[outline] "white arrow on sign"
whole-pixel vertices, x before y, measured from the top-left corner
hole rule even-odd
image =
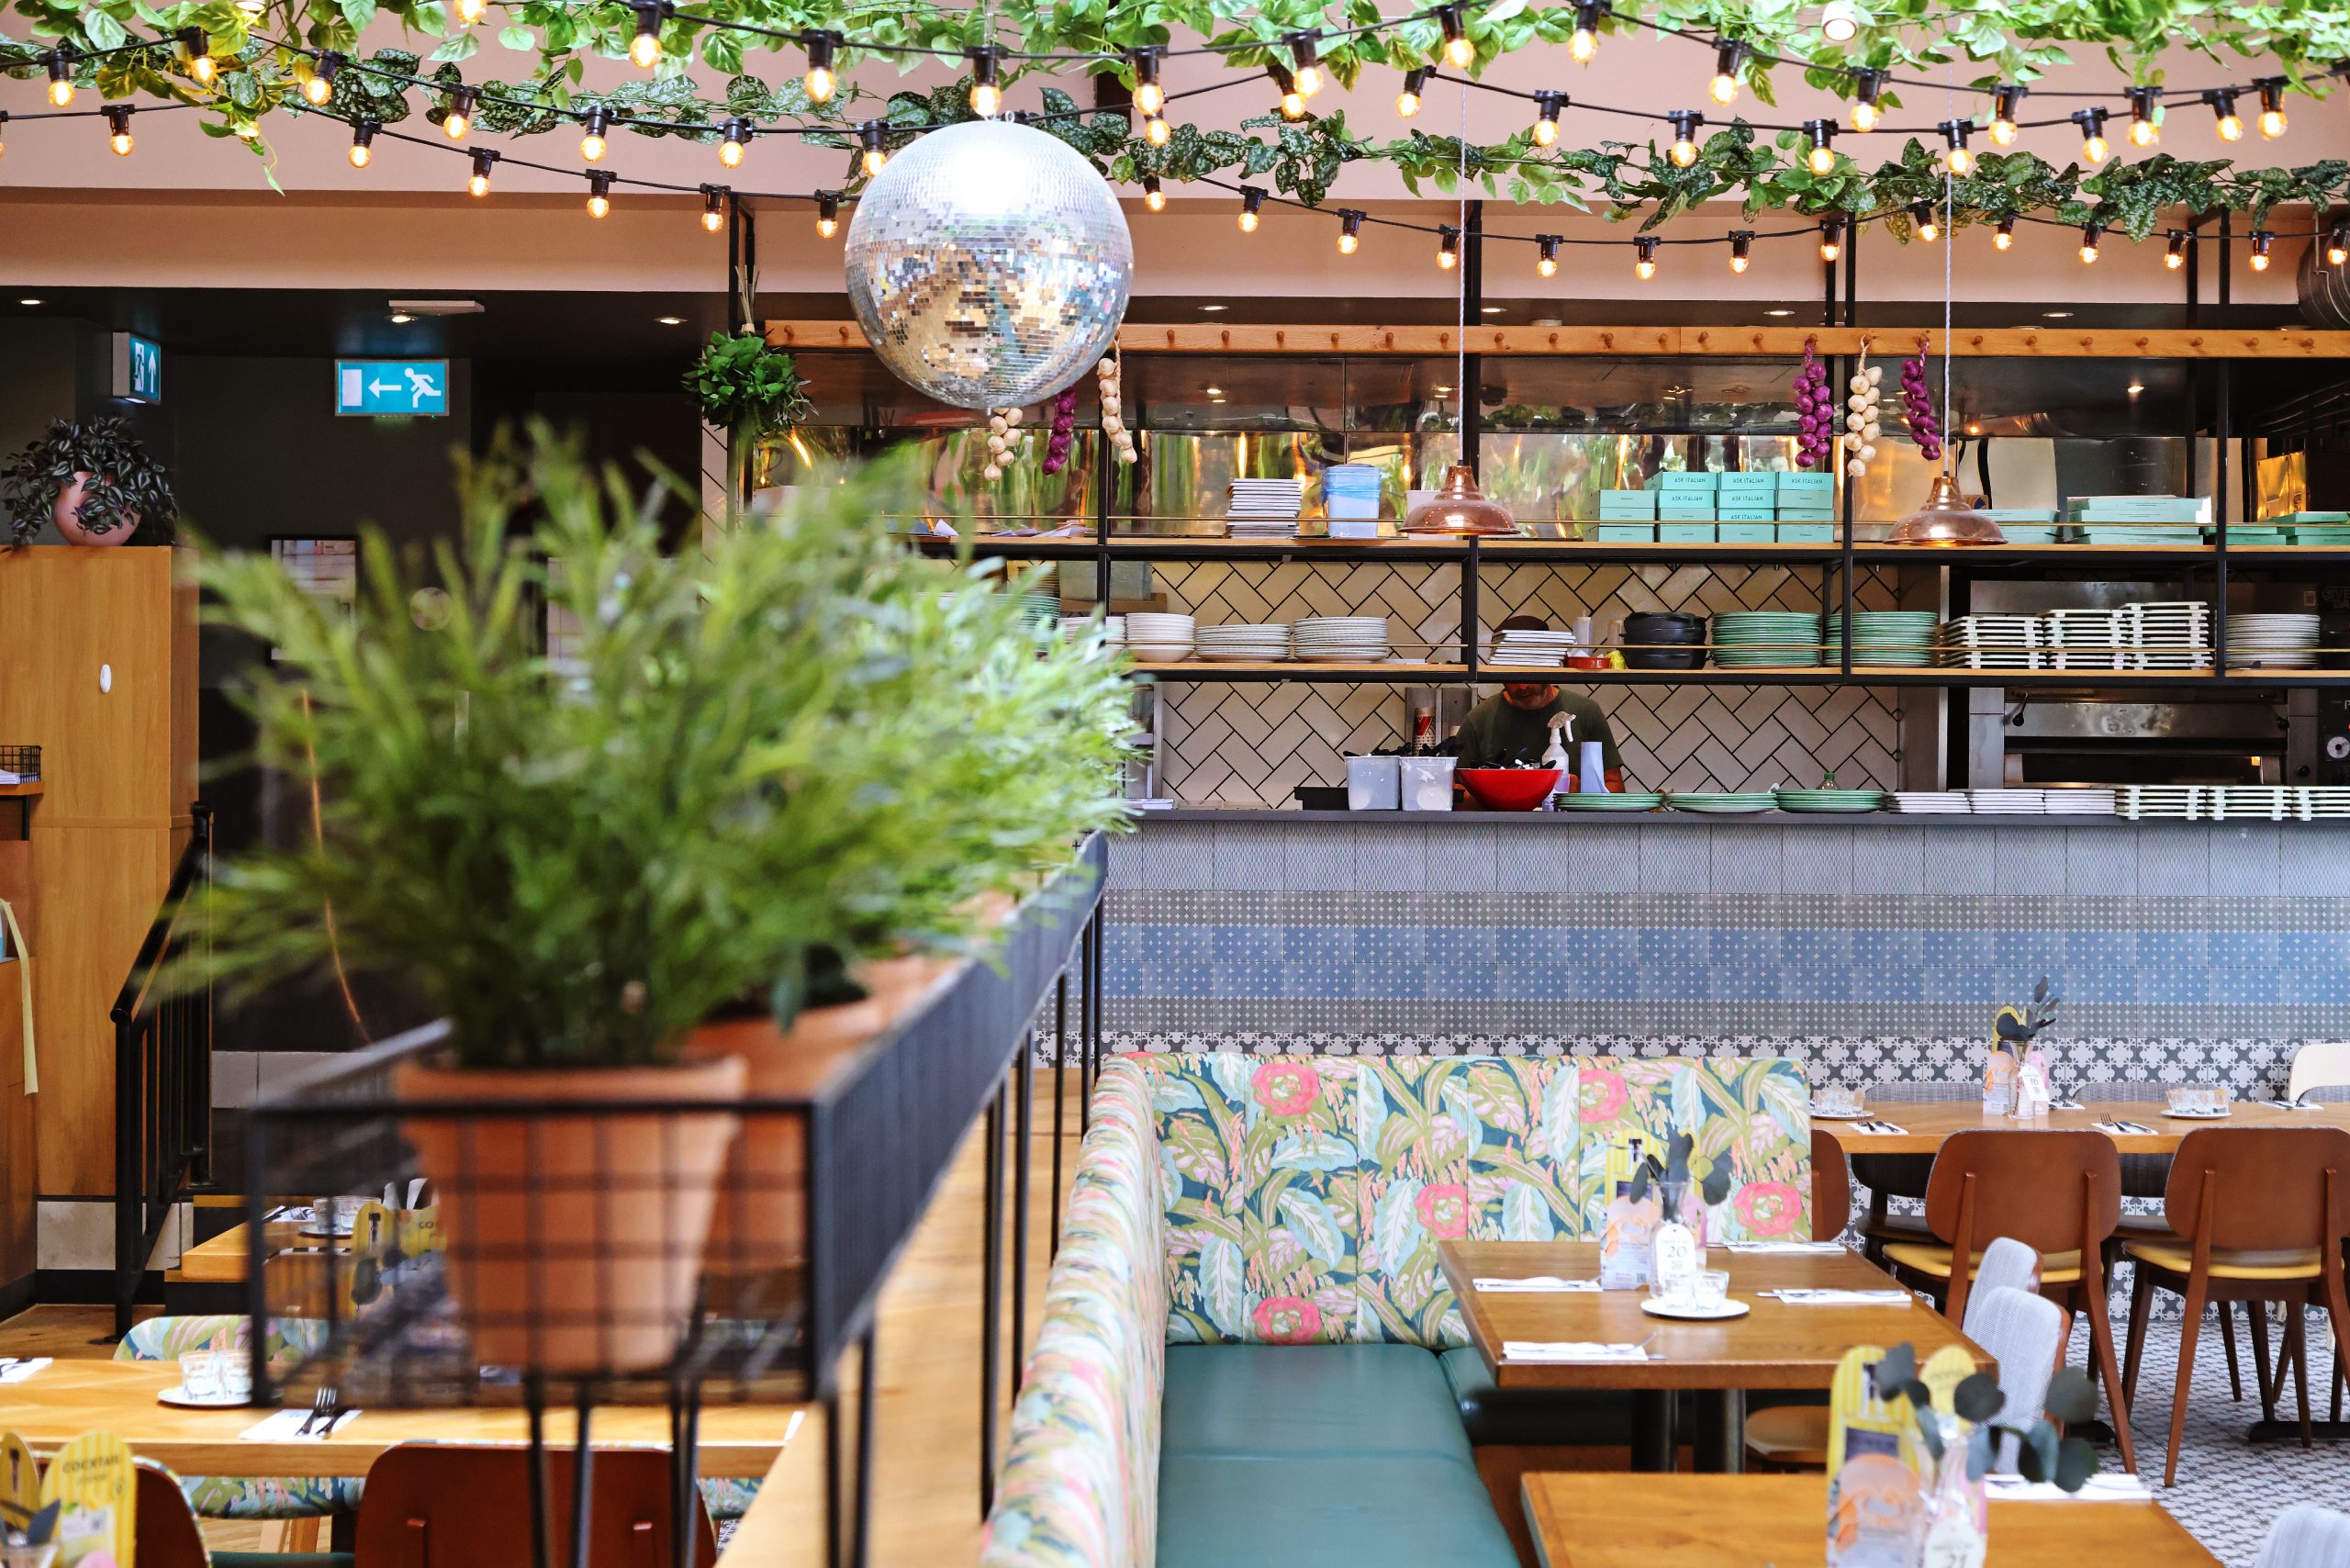
[[[371,380],[368,385],[368,389],[372,394],[380,395],[400,389],[397,384],[387,384],[378,380]]]

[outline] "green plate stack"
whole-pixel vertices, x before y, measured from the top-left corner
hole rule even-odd
[[[1808,667],[1821,665],[1821,618],[1816,614],[1775,611],[1733,611],[1717,615],[1712,621],[1713,663],[1718,667]]]
[[[1773,792],[1721,792],[1670,793],[1665,796],[1666,804],[1673,810],[1718,814],[1749,814],[1774,810],[1776,802]]]
[[[1783,789],[1773,791],[1778,809],[1792,812],[1869,812],[1882,810],[1887,799],[1881,790],[1826,788],[1809,789]]]
[[[1932,663],[1939,616],[1933,611],[1855,611],[1852,627],[1853,663],[1857,666],[1904,667],[1929,667]],[[1830,661],[1841,657],[1842,615],[1840,611],[1828,616],[1824,632]]]
[[[1554,806],[1561,811],[1631,812],[1652,811],[1663,805],[1666,798],[1658,792],[1625,791],[1614,793],[1583,793],[1562,794],[1554,798]]]

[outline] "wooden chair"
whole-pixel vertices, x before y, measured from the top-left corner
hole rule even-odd
[[[207,1568],[208,1559],[198,1522],[176,1479],[168,1471],[147,1463],[138,1465],[134,1496],[137,1561],[140,1568]]]
[[[389,1448],[371,1464],[356,1522],[356,1561],[361,1568],[510,1568],[532,1562],[529,1456],[525,1450],[416,1443]],[[660,1450],[598,1450],[592,1460],[589,1560],[603,1568],[671,1568],[673,1528],[669,1454]],[[557,1522],[548,1561],[570,1562],[574,1454],[567,1448],[549,1454],[552,1509]],[[711,1568],[716,1557],[714,1532],[696,1491],[694,1503],[695,1568]]]
[[[1871,1260],[1883,1264],[1885,1246],[1897,1241],[1930,1242],[1933,1238],[1921,1215],[1890,1213],[1890,1198],[1924,1199],[1935,1157],[1928,1154],[1870,1154],[1855,1153],[1851,1159],[1852,1177],[1870,1191],[1869,1207],[1863,1224],[1863,1252]],[[1917,1081],[1884,1081],[1868,1084],[1865,1092],[1868,1102],[1959,1103],[1980,1100],[1983,1090],[1979,1080]]]
[[[1851,1185],[1847,1160],[1836,1138],[1815,1130],[1811,1138],[1812,1197],[1812,1238],[1820,1240],[1839,1239],[1851,1221]]]
[[[2121,1218],[2118,1153],[2105,1135],[2087,1131],[1979,1130],[1954,1133],[1941,1146],[1928,1187],[1925,1219],[1935,1241],[1887,1243],[1884,1260],[1896,1275],[1935,1296],[1948,1315],[1964,1321],[1973,1272],[1981,1263],[1977,1238],[2011,1237],[2032,1248],[2041,1257],[2040,1291],[2065,1310],[2068,1332],[2072,1313],[2087,1311],[2090,1321],[2094,1371],[2105,1388],[2125,1467],[2136,1467],[2124,1390],[2107,1308],[2103,1249]]]
[[[2136,1266],[2123,1389],[2132,1398],[2153,1291],[2160,1288],[2181,1295],[2185,1311],[2165,1484],[2175,1484],[2203,1305],[2209,1301],[2285,1304],[2289,1313],[2275,1380],[2263,1379],[2269,1416],[2288,1363],[2297,1369],[2303,1447],[2311,1446],[2305,1307],[2325,1306],[2339,1343],[2350,1343],[2350,1301],[2344,1301],[2341,1240],[2350,1230],[2350,1131],[2313,1126],[2279,1128],[2199,1128],[2186,1135],[2175,1158],[2164,1209],[2178,1241],[2132,1241],[2124,1249]]]

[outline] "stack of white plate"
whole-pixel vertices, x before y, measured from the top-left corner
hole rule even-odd
[[[1099,626],[1105,644],[1112,647],[1123,647],[1125,638],[1125,616],[1111,616],[1106,618],[1065,615],[1059,618],[1059,627],[1064,641],[1075,642],[1090,634]]]
[[[1966,791],[1970,811],[1976,814],[2042,814],[2045,810],[2045,790],[2038,789],[1971,789]]]
[[[2215,788],[2190,786],[2124,786],[2119,791],[2119,814],[2127,819],[2172,818],[2193,820],[2210,820],[2216,811]]]
[[[2316,666],[2319,616],[2306,613],[2248,613],[2230,616],[2229,633],[2232,663],[2243,667],[2305,668]]]
[[[2280,821],[2301,816],[2303,803],[2295,789],[2273,786],[2231,786],[2214,788],[2211,814],[2214,818]]]
[[[1305,618],[1298,620],[1291,626],[1292,656],[1300,661],[1318,663],[1378,663],[1389,657],[1388,624],[1384,616]]]
[[[1198,627],[1195,635],[1195,655],[1203,660],[1218,662],[1274,662],[1287,659],[1290,653],[1290,629],[1287,623],[1236,623]]]
[[[1891,810],[1901,814],[1964,814],[1970,811],[1966,790],[1895,791],[1891,798]]]
[[[2065,609],[2050,611],[2046,617],[2049,644],[2056,650],[2050,666],[2061,669],[2122,669],[2121,612],[2114,610]]]
[[[2039,617],[2008,614],[1963,616],[1945,622],[1940,630],[1936,661],[1945,666],[1982,669],[2034,669],[2043,667],[2045,656],[2040,650],[2046,645],[2045,623]]]
[[[1127,644],[1138,660],[1152,663],[1177,662],[1191,657],[1195,641],[1195,620],[1192,615],[1162,612],[1130,612],[1125,617]]]
[[[2053,815],[2113,815],[2117,809],[2117,792],[2113,788],[2049,788],[2043,795],[2046,812]]]
[[[1303,481],[1295,478],[1244,478],[1232,480],[1229,490],[1228,530],[1233,537],[1293,535],[1303,499]]]
[[[2125,667],[2147,670],[2206,669],[2210,664],[2210,608],[2206,602],[2190,600],[2141,602],[2123,607],[2118,615],[2121,639],[2130,650],[2125,655]]]
[[[1561,668],[1575,644],[1572,633],[1513,628],[1498,631],[1484,661],[1496,667],[1536,667]]]
[[[2303,803],[2303,817],[2311,820],[2322,819],[2350,818],[2350,787],[2309,787],[2300,790]]]

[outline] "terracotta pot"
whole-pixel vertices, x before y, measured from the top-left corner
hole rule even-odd
[[[58,532],[69,543],[86,546],[113,546],[127,543],[139,527],[140,518],[137,512],[127,513],[125,521],[99,532],[84,525],[80,514],[88,482],[94,476],[86,472],[77,472],[72,482],[62,487],[52,504],[52,521]]]
[[[838,1063],[916,1007],[931,989],[955,971],[955,961],[933,958],[901,958],[857,965],[854,974],[869,994],[856,1002],[804,1011],[787,1032],[778,1032],[767,1017],[711,1023],[697,1030],[687,1049],[689,1059],[737,1057],[747,1069],[745,1098],[755,1101],[811,1095]],[[806,1259],[806,1124],[798,1114],[747,1112],[721,1183],[707,1249],[707,1272],[713,1277],[735,1279],[799,1268]]]
[[[437,1193],[451,1290],[481,1363],[567,1373],[646,1371],[667,1362],[691,1314],[721,1169],[733,1142],[745,1070],[739,1059],[722,1058],[670,1068],[468,1070],[411,1061],[397,1068],[394,1087],[405,1107],[400,1128]],[[575,1101],[598,1107],[576,1115],[433,1115],[422,1109],[437,1103],[506,1103]],[[660,1102],[711,1102],[711,1111],[624,1114],[610,1107]]]

